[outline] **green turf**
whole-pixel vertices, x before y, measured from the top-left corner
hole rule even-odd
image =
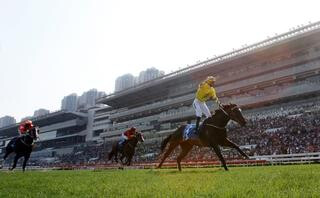
[[[55,171],[41,172],[31,171],[24,173],[19,171],[13,172],[0,172],[0,197],[67,197],[164,197],[255,197],[320,197],[320,165],[293,165],[289,166],[246,167],[237,168],[231,167],[229,173],[219,168],[193,169],[184,169],[181,173],[173,169],[151,170],[114,170],[92,171]]]

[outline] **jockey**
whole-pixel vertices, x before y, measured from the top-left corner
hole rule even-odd
[[[119,145],[124,146],[125,142],[128,140],[132,139],[136,134],[136,129],[135,127],[131,127],[131,128],[122,133],[121,138],[119,142]]]
[[[28,133],[34,126],[31,120],[27,120],[23,122],[22,122],[19,127],[20,136],[21,135],[23,135]]]
[[[211,100],[215,101],[218,105],[220,103],[216,94],[216,90],[215,90],[214,86],[216,79],[216,78],[212,76],[208,76],[206,80],[199,84],[196,94],[193,104],[193,106],[195,110],[197,119],[196,122],[196,131],[198,131],[199,125],[202,115],[203,113],[207,118],[211,117],[211,113],[206,104],[206,101]]]

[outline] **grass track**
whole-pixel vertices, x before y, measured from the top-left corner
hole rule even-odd
[[[185,197],[289,197],[320,197],[320,165],[293,165],[289,166],[246,167],[239,168],[231,167],[228,173],[219,168],[214,168],[184,169],[181,173],[173,169],[151,170],[131,170],[75,171],[57,171],[39,172],[31,171],[24,173],[19,171],[13,172],[0,172],[0,197],[63,197],[67,198],[72,197]]]

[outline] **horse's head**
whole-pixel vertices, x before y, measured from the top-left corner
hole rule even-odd
[[[39,137],[39,127],[36,126],[32,128],[28,133],[33,140],[37,140]]]
[[[141,142],[144,142],[144,138],[142,133],[141,132],[137,132],[136,135],[137,140]]]
[[[241,126],[245,126],[246,125],[246,121],[242,114],[242,110],[235,104],[226,104],[228,105],[224,105],[220,106],[220,110],[221,109],[228,115],[230,119],[240,124]]]

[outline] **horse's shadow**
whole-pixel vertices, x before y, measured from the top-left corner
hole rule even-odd
[[[216,168],[208,170],[204,170],[195,168],[196,169],[190,170],[186,169],[185,171],[174,170],[166,169],[167,170],[161,169],[151,169],[150,168],[149,173],[159,175],[168,175],[185,174],[191,174],[208,173],[217,173],[221,171],[223,169],[221,168]]]

